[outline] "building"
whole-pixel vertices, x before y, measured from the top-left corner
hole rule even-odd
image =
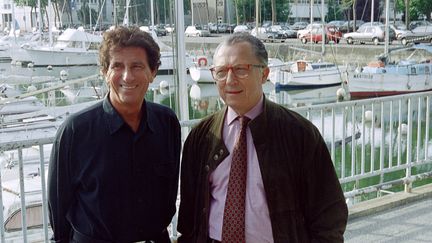
[[[12,28],[12,19],[15,19],[15,29],[20,29],[21,32],[29,32],[38,29],[38,24],[40,21],[38,19],[39,8],[32,8],[28,6],[17,6],[13,0],[0,0],[0,31],[9,30]],[[42,17],[43,28],[46,29],[49,23],[57,28],[73,26],[75,27],[81,25],[80,21],[78,19],[77,11],[83,6],[84,0],[71,0],[69,6],[58,7],[57,9],[61,10],[64,9],[64,12],[56,14],[55,9],[51,5],[48,9],[48,14],[50,21],[47,21],[47,15],[42,13]],[[101,21],[98,23],[105,25],[113,25],[113,1],[105,1],[105,5],[100,6],[98,0],[85,0],[89,2],[89,7],[95,10],[100,16],[93,17]],[[55,18],[60,14],[61,18]],[[69,10],[70,9],[71,14],[68,14]],[[92,23],[93,27],[96,23]]]

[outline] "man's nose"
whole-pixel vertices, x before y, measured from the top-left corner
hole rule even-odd
[[[132,80],[133,79],[133,75],[131,71],[132,70],[126,69],[125,69],[122,74],[122,79],[127,82],[128,81]]]
[[[232,68],[230,68],[229,70],[228,68],[226,80],[227,84],[229,82],[235,81],[235,76],[234,72]]]

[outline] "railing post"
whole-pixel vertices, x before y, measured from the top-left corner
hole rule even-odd
[[[412,189],[412,181],[410,180],[411,174],[411,169],[412,163],[411,159],[412,159],[411,153],[412,145],[412,119],[411,98],[408,98],[408,109],[407,116],[408,121],[407,138],[407,146],[406,163],[407,165],[405,179],[406,177],[405,186],[405,192],[407,193],[411,193]]]

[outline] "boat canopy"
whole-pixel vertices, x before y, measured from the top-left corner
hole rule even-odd
[[[102,42],[102,37],[97,35],[92,34],[82,31],[74,29],[69,29],[71,28],[67,29],[58,37],[58,41],[67,41],[72,42],[70,41],[85,42],[95,42],[99,43]]]

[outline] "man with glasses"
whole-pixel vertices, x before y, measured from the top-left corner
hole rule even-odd
[[[253,243],[276,242],[343,242],[343,235],[347,221],[347,206],[327,148],[318,130],[307,120],[298,114],[268,100],[263,93],[262,86],[266,81],[269,74],[268,55],[264,45],[260,40],[246,33],[235,33],[217,47],[213,58],[214,64],[211,71],[221,97],[227,106],[220,111],[206,118],[192,130],[184,144],[180,184],[180,205],[178,222],[179,242],[220,242],[233,243],[242,242]]]

